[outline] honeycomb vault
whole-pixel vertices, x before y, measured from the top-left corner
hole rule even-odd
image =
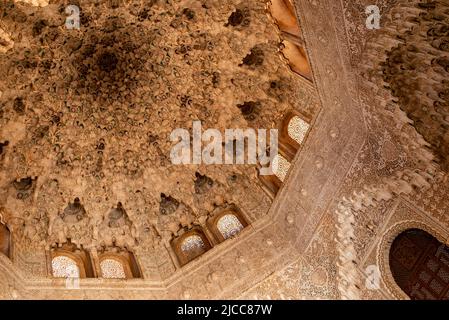
[[[76,245],[91,248],[119,246],[134,250],[138,248],[163,261],[170,261],[165,246],[181,230],[203,222],[212,210],[234,204],[253,222],[266,214],[272,202],[262,190],[255,166],[173,166],[169,158],[172,145],[169,134],[176,128],[192,129],[193,120],[201,120],[203,128],[275,128],[289,110],[299,110],[311,118],[315,111],[308,92],[280,57],[278,32],[267,16],[265,1],[70,1],[81,9],[81,30],[66,29],[66,1],[53,1],[40,7],[25,3],[1,0],[0,4],[1,28],[0,55],[0,205],[21,244],[24,255],[28,250],[48,248],[69,239]]]

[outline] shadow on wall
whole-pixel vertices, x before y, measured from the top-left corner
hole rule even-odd
[[[10,258],[11,250],[11,234],[8,228],[4,224],[0,223],[0,252],[9,258]]]
[[[290,0],[271,0],[269,7],[269,11],[276,24],[281,32],[282,43],[281,44],[281,51],[283,56],[287,61],[292,71],[307,79],[307,80],[312,81],[312,72],[304,45],[304,40],[302,36],[302,32],[300,28],[293,4]]]

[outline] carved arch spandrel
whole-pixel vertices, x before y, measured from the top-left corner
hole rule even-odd
[[[288,207],[288,202],[287,205]],[[285,205],[285,204],[284,203],[284,205]]]

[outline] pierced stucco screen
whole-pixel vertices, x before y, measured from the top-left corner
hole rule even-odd
[[[273,169],[275,174],[282,182],[284,181],[291,166],[290,162],[281,155],[280,156],[279,154],[274,157],[273,162]]]
[[[112,279],[122,279],[126,278],[126,276],[124,268],[122,263],[114,259],[105,259],[101,261],[100,265],[102,276],[103,278]]]
[[[66,256],[58,256],[52,259],[52,268],[53,276],[59,278],[79,278],[80,276],[79,268],[74,260]]]
[[[183,241],[183,242],[181,246],[181,250],[186,253],[189,253],[193,251],[200,250],[205,248],[205,245],[201,237],[197,235],[193,235],[188,237]]]
[[[239,233],[244,227],[236,216],[232,214],[226,214],[218,220],[217,225],[218,229],[225,239],[227,239]]]
[[[298,116],[294,116],[290,121],[288,127],[288,133],[290,137],[300,144],[304,141],[306,135],[310,127],[310,125]]]

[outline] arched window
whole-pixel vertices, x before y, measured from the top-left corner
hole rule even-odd
[[[390,266],[394,279],[401,289],[413,300],[420,300],[449,299],[449,247],[448,247],[426,232],[418,229],[410,229],[399,235],[393,242],[389,254]]]
[[[283,182],[284,182],[289,170],[291,166],[290,162],[284,157],[279,154],[274,157],[273,162],[273,169],[274,173],[279,180]]]
[[[114,247],[112,248],[105,248],[100,252],[99,256],[99,274],[102,278],[109,279],[122,279],[141,278],[141,271],[138,265],[133,253],[124,248]]]
[[[196,228],[192,230],[177,238],[172,241],[172,246],[176,254],[181,265],[184,265],[200,256],[209,250],[211,247],[210,243],[205,235],[200,228]]]
[[[113,279],[123,279],[127,278],[124,266],[122,262],[115,259],[108,258],[100,261],[101,274],[102,278]]]
[[[212,215],[207,221],[208,230],[210,230],[218,242],[222,242],[239,234],[248,224],[243,216],[242,212],[234,205],[230,205],[230,206],[212,214]]]
[[[81,247],[79,247],[69,242],[55,247],[50,250],[51,262],[51,274],[55,277],[86,278],[91,278],[95,277],[95,273],[91,259],[91,257],[89,253]]]
[[[303,144],[310,129],[310,117],[308,117],[293,110],[286,115],[279,125],[279,153],[273,158],[272,163],[273,175],[258,175],[259,178],[262,183],[263,188],[270,197],[274,199],[286,178],[292,162],[296,155],[301,145]]]
[[[60,278],[80,278],[81,276],[80,268],[75,260],[67,256],[60,255],[52,258],[52,273],[53,277]]]
[[[279,137],[279,148],[280,154],[284,156],[288,161],[292,161],[300,147],[303,144],[308,132],[310,128],[310,121],[307,117],[296,112],[289,112],[284,118],[281,125]]]
[[[1,253],[10,258],[11,250],[11,235],[9,230],[5,224],[0,223],[0,253]]]
[[[287,129],[288,135],[291,138],[299,144],[302,144],[310,127],[310,125],[304,120],[298,116],[294,115],[296,116],[292,116],[288,123]]]
[[[241,231],[244,227],[237,217],[233,214],[226,214],[219,219],[217,223],[217,227],[220,232],[225,239],[227,239],[236,235]]]
[[[205,244],[202,238],[198,235],[194,234],[185,238],[182,242],[181,246],[181,250],[186,254],[198,252],[203,251],[205,248]]]

